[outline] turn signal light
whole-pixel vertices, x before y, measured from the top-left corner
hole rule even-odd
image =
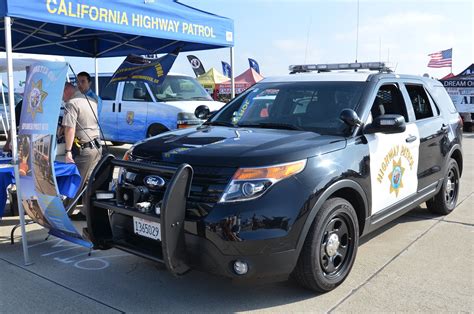
[[[233,180],[248,180],[265,178],[268,179],[272,179],[278,181],[285,178],[301,172],[304,168],[306,164],[306,160],[299,161],[290,163],[267,167],[251,168],[242,168],[238,169],[234,175]]]

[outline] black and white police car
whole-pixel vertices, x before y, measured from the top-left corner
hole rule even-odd
[[[360,238],[424,202],[432,213],[447,215],[456,207],[463,164],[461,141],[462,121],[442,84],[435,80],[423,77],[393,74],[383,63],[354,63],[349,64],[300,65],[290,67],[292,75],[264,79],[215,113],[202,106],[195,111],[198,118],[209,118],[202,126],[165,133],[135,144],[121,161],[107,155],[97,166],[89,183],[87,194],[88,221],[87,234],[97,249],[118,248],[165,264],[172,273],[181,275],[192,268],[236,279],[282,279],[291,275],[306,288],[321,292],[330,291],[343,282],[350,272],[355,259]],[[118,186],[114,191],[109,188],[115,166],[120,168]]]

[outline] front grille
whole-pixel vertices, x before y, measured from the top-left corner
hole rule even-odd
[[[193,203],[204,204],[208,206],[217,203],[221,197],[228,183],[235,172],[237,168],[210,167],[198,166],[193,166],[194,173],[188,203]],[[141,186],[145,186],[144,179],[151,173],[139,172],[130,169],[128,172],[124,172],[122,178],[122,184],[130,189]],[[162,188],[148,189],[150,195],[153,203],[162,199],[167,186],[171,179],[172,175],[166,174],[159,175],[165,180],[165,184]],[[134,159],[138,162],[164,166],[178,167],[179,165],[168,163],[148,161],[149,160]],[[197,204],[193,204],[189,207],[195,207]]]

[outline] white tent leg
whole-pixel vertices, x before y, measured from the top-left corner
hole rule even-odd
[[[8,118],[7,104],[5,98],[3,85],[3,81],[1,77],[0,78],[0,85],[2,97],[3,102],[4,106],[4,109],[6,121],[7,130],[8,129],[10,128]],[[5,135],[8,136],[7,132],[5,132]]]
[[[0,114],[1,122],[3,130],[4,130],[4,134],[7,135],[8,131],[5,126],[4,119],[2,114]]]
[[[231,72],[231,99],[235,98],[235,84],[234,73],[235,69],[234,64],[234,47],[230,47],[230,54]]]
[[[18,204],[21,228],[24,259],[25,266],[30,265],[31,263],[29,258],[27,238],[26,235],[24,211],[20,196],[20,186],[18,161],[17,138],[15,116],[15,110],[10,110],[11,122],[12,127],[11,130],[12,160],[17,190]],[[8,97],[9,99],[10,108],[14,108],[14,95],[13,66],[11,27],[11,18],[7,16],[4,19],[5,41],[7,64],[8,87],[9,91]]]
[[[98,95],[99,95],[99,82],[98,65],[98,58],[94,58],[95,66],[95,94]]]

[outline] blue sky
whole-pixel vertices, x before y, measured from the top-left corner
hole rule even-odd
[[[183,0],[179,2],[216,14],[234,19],[235,35],[235,73],[239,74],[248,68],[248,57],[258,60],[262,74],[266,76],[287,74],[289,64],[351,62],[355,60],[356,49],[357,1],[278,0]],[[449,73],[450,68],[432,69],[426,67],[429,60],[428,54],[453,47],[453,71],[456,75],[474,61],[474,1],[388,1],[360,0],[358,61],[390,61],[398,73],[419,74],[428,73],[435,77],[441,77]],[[221,60],[229,61],[229,48],[191,53],[200,58],[207,70],[211,67],[216,67],[221,72]],[[94,72],[94,62],[90,59],[68,58],[76,72],[83,71]],[[187,53],[183,53],[177,59],[171,71],[192,75],[192,70],[186,58]],[[99,72],[113,72],[124,58],[100,59]]]

